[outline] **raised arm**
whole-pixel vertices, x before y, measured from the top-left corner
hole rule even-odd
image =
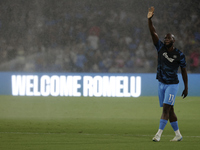
[[[188,94],[188,78],[186,68],[181,68],[182,80],[183,78],[184,86],[185,86],[181,96],[183,96],[184,99]]]
[[[157,44],[157,43],[159,39],[154,26],[153,25],[151,18],[153,17],[154,13],[154,7],[150,7],[152,8],[149,8],[148,15],[147,13],[148,23],[149,29],[151,34],[154,45]]]

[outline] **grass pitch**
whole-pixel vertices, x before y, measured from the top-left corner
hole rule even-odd
[[[168,150],[178,150],[176,149],[187,150],[200,149],[200,110],[199,108],[200,104],[199,97],[187,97],[185,100],[177,96],[175,104],[175,111],[178,117],[179,127],[183,137],[183,141],[179,142],[169,142],[174,136],[174,132],[169,123],[167,124],[160,142],[153,142],[152,138],[157,131],[162,110],[159,106],[158,97],[121,98],[111,98],[67,97],[22,97],[0,96],[0,149],[3,150],[84,150],[153,150],[157,149]]]

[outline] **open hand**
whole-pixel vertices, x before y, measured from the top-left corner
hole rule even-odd
[[[148,19],[152,18],[154,14],[154,7],[153,6],[150,8],[149,9],[147,16]]]

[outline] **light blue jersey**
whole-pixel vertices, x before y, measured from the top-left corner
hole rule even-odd
[[[179,85],[180,84],[165,84],[161,82],[159,82],[158,92],[159,96],[159,99],[160,107],[163,107],[163,103],[166,104],[174,106],[176,96],[178,91]]]

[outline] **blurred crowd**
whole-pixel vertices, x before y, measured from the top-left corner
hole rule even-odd
[[[0,71],[46,72],[81,72],[124,73],[147,73],[156,72],[157,58],[157,54],[149,32],[146,15],[151,4],[146,0],[137,1],[117,0],[99,1],[101,0],[56,0],[32,0],[28,1],[24,0],[11,1],[1,0],[0,5]],[[200,4],[198,0],[190,1],[184,1],[178,0],[175,2],[170,0],[161,4],[154,0],[155,13],[153,21],[160,39],[163,40],[165,34],[170,32],[174,34],[176,39],[175,46],[186,54],[188,72],[195,73],[200,73],[200,17]]]

